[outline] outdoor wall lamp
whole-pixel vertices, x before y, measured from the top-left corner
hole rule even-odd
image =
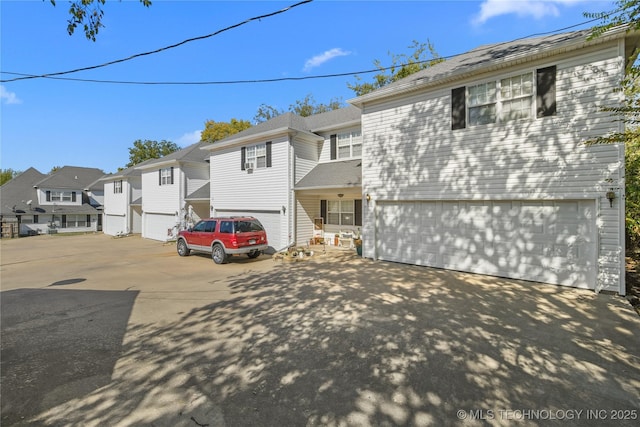
[[[282,211],[283,216],[285,213],[286,215],[286,207],[283,205],[281,209]]]
[[[341,198],[345,195],[342,193],[340,193],[336,195],[340,198]]]
[[[368,203],[369,202],[371,201],[371,195],[367,193],[365,197]]]
[[[613,207],[613,201],[616,197],[615,191],[611,190],[606,193],[606,197],[609,201],[610,203],[610,207]]]

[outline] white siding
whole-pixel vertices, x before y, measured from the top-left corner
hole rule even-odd
[[[272,167],[268,168],[254,169],[251,174],[245,170],[241,170],[241,154],[240,147],[234,147],[218,151],[212,153],[210,165],[211,183],[211,202],[215,209],[224,209],[281,210],[282,206],[288,206],[289,178],[289,142],[285,139],[272,140]]]
[[[174,167],[174,184],[164,185],[159,185],[158,169],[142,172],[142,179],[143,212],[156,213],[173,214],[180,209],[181,195],[183,198],[183,192],[181,188],[181,172],[179,167]]]
[[[301,141],[298,140],[294,142],[295,167],[294,165],[295,173],[295,181],[296,183],[312,170],[318,164],[318,152],[319,148],[317,142]]]
[[[608,114],[600,112],[599,106],[618,103],[620,97],[613,92],[623,73],[623,61],[618,55],[617,43],[597,53],[591,52],[586,57],[574,56],[520,67],[512,72],[482,76],[483,80],[503,77],[552,65],[557,65],[557,115],[550,117],[514,121],[504,124],[492,124],[451,131],[450,93],[452,88],[477,83],[471,80],[375,107],[366,106],[362,116],[364,142],[363,163],[363,192],[380,201],[401,200],[531,200],[594,199],[600,202],[596,208],[600,239],[598,288],[619,291],[621,254],[620,231],[620,204],[617,200],[612,209],[603,197],[610,180],[616,183],[622,178],[622,154],[619,146],[585,147],[582,142],[587,138],[619,129]],[[372,235],[374,220],[373,204],[364,203],[365,256],[374,256],[373,245],[366,245],[367,235]]]
[[[182,169],[186,177],[186,195],[188,195],[200,188],[208,182],[210,178],[209,175],[210,172],[208,163],[202,163],[198,164],[194,163],[182,165]]]

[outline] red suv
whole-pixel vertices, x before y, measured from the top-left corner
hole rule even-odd
[[[179,232],[177,240],[177,251],[180,256],[188,256],[191,250],[202,252],[211,253],[213,261],[218,264],[225,263],[230,255],[247,254],[249,258],[257,258],[268,246],[266,234],[263,225],[254,217],[220,217],[201,220],[192,228]]]

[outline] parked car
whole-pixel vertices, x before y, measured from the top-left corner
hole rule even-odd
[[[180,256],[188,256],[192,250],[211,254],[213,260],[217,265],[227,262],[229,256],[241,254],[246,254],[250,258],[256,258],[268,247],[268,243],[265,229],[257,219],[252,217],[220,217],[201,220],[193,227],[187,230],[180,231],[177,238],[177,251]]]

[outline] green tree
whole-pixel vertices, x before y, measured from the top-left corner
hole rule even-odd
[[[584,16],[591,19],[597,19],[601,21],[601,25],[595,26],[593,36],[597,36],[614,27],[622,25],[630,25],[630,29],[640,29],[640,0],[616,0],[614,3],[616,9],[608,11],[595,13],[584,12]]]
[[[231,135],[238,133],[251,127],[251,122],[244,120],[239,120],[232,118],[230,122],[216,122],[212,120],[205,121],[205,128],[201,134],[201,141],[211,143],[225,138]]]
[[[67,22],[67,30],[69,35],[73,35],[78,26],[82,26],[85,36],[89,40],[96,41],[96,37],[100,29],[104,27],[102,21],[104,14],[102,7],[106,2],[106,0],[72,0],[70,3],[69,13],[70,17]],[[139,0],[146,8],[152,4],[151,0]],[[56,7],[56,0],[50,0],[52,5]]]
[[[339,109],[343,107],[343,103],[341,99],[337,98],[332,98],[328,104],[317,103],[312,95],[308,94],[306,97],[300,100],[296,100],[295,103],[290,105],[288,111],[296,114],[302,117],[306,117],[317,114]],[[259,123],[264,122],[284,113],[285,111],[265,104],[261,104],[254,118],[255,123]]]
[[[391,67],[384,67],[379,59],[374,60],[374,65],[380,72],[373,76],[373,82],[363,82],[361,76],[355,75],[356,81],[354,84],[347,83],[348,88],[354,91],[357,96],[361,96],[371,92],[419,71],[444,61],[439,55],[430,41],[426,43],[420,43],[414,40],[412,45],[407,48],[414,50],[409,54],[394,54],[388,53],[391,58]]]
[[[312,95],[308,94],[304,99],[295,101],[295,103],[290,106],[288,110],[302,117],[306,117],[334,110],[341,108],[343,104],[341,100],[336,98],[331,99],[328,104],[317,103]]]
[[[62,166],[53,166],[49,172],[48,174],[51,175],[55,173],[61,169],[62,169]]]
[[[0,185],[2,185],[12,179],[20,173],[19,171],[16,171],[10,168],[6,169],[0,169]]]
[[[264,104],[261,104],[258,108],[256,115],[254,117],[254,123],[261,123],[269,120],[284,113],[284,110],[279,110],[275,107]]]
[[[637,61],[639,53],[637,49],[633,54],[626,71],[625,77],[622,81],[619,90],[624,93],[624,101],[622,105],[617,107],[603,107],[602,110],[610,113],[614,119],[624,123],[626,129],[622,132],[616,132],[586,141],[587,145],[621,143],[625,145],[625,207],[625,225],[629,249],[640,248],[640,66]],[[627,31],[640,30],[640,0],[616,0],[616,10],[599,13],[585,13],[585,17],[601,19],[601,24],[593,28],[592,38],[598,37],[611,28],[622,25],[628,25]]]
[[[147,160],[160,158],[179,150],[180,148],[178,145],[170,141],[163,140],[158,142],[153,140],[135,140],[133,146],[129,148],[129,163],[125,166],[128,168]]]

